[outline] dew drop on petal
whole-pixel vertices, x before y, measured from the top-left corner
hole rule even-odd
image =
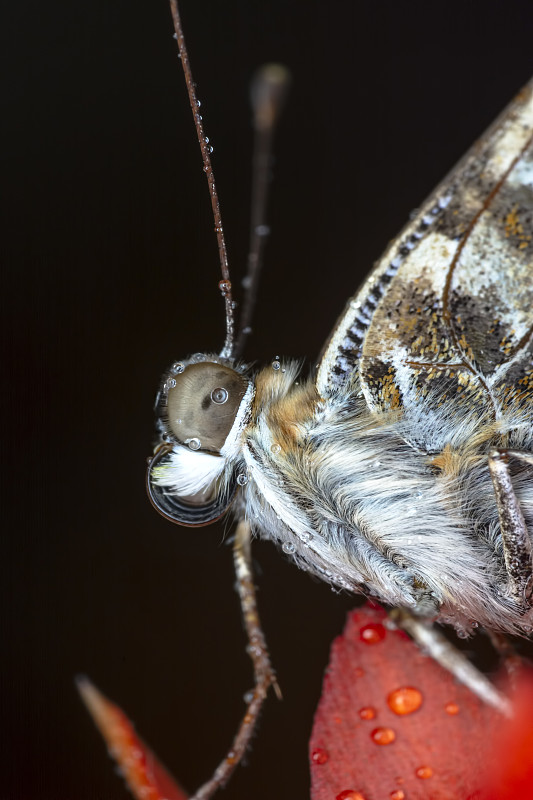
[[[387,698],[387,703],[390,709],[396,714],[402,716],[415,712],[421,706],[423,699],[422,693],[418,689],[411,687],[400,687],[389,694]]]
[[[231,290],[232,286],[231,281],[227,280],[221,280],[218,285],[219,289],[223,295],[227,294]]]
[[[415,772],[416,776],[421,779],[426,779],[431,778],[433,774],[433,769],[429,766],[422,766],[417,768]]]
[[[270,448],[270,449],[273,454],[277,454],[281,452],[281,446],[277,443],[273,443]]]
[[[358,712],[361,719],[366,720],[371,720],[375,718],[376,714],[376,710],[372,707],[362,707]]]
[[[353,790],[348,789],[348,790],[341,791],[337,796],[336,794],[335,800],[366,800],[365,796],[360,792]]]
[[[446,713],[453,716],[454,715],[458,714],[460,710],[459,705],[453,702],[450,702],[445,705],[445,709]]]
[[[281,366],[280,362],[277,359],[272,362],[272,366],[273,370],[278,371],[280,370]]]
[[[176,380],[173,378],[169,378],[166,383],[167,389],[170,389],[175,388],[176,384]]]
[[[376,644],[382,641],[386,635],[386,628],[380,623],[369,623],[360,629],[360,639],[367,644]]]
[[[311,754],[311,761],[315,764],[321,765],[326,763],[329,759],[329,755],[328,751],[323,748],[315,748]]]
[[[237,477],[237,483],[241,486],[245,486],[248,482],[248,476],[244,473],[240,473]]]
[[[189,439],[187,443],[189,448],[194,451],[200,450],[201,446],[201,442],[198,438],[194,437],[194,438]]]
[[[182,374],[185,368],[182,362],[174,362],[171,367],[170,370],[173,374]]]
[[[290,542],[284,542],[282,546],[282,550],[287,554],[291,554],[295,552],[296,548],[294,544]]]
[[[390,800],[404,800],[405,796],[406,796],[404,791],[400,789],[396,789],[398,790],[393,790],[390,794]]]
[[[307,543],[311,541],[313,537],[311,533],[307,531],[304,531],[299,534],[299,538],[305,543]]]
[[[395,731],[393,729],[386,727],[378,727],[371,732],[371,737],[374,742],[379,745],[386,745],[390,744],[394,742],[396,737]]]

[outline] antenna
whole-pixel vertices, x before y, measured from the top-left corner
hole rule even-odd
[[[242,353],[248,336],[251,332],[250,326],[257,297],[258,284],[263,262],[264,247],[269,233],[266,217],[268,194],[271,177],[273,135],[290,86],[291,77],[287,68],[278,64],[267,64],[260,68],[254,77],[251,86],[251,100],[254,117],[255,136],[254,141],[250,239],[247,267],[247,273],[243,281],[245,291],[243,307],[235,356],[239,357]]]
[[[222,279],[218,284],[225,301],[226,335],[223,349],[220,354],[220,358],[233,358],[235,349],[234,316],[234,308],[226,245],[223,230],[219,201],[210,156],[211,148],[203,130],[202,119],[199,111],[200,103],[197,98],[179,12],[177,0],[170,0],[170,6],[177,42],[198,139],[200,145],[204,167],[208,183],[217,238]]]

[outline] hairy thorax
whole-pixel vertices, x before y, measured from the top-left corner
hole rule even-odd
[[[525,629],[523,616],[507,593],[497,509],[487,461],[489,447],[501,444],[532,448],[532,435],[527,420],[498,421],[478,408],[474,413],[446,408],[440,411],[430,397],[414,410],[396,409],[385,413],[368,410],[356,373],[350,383],[321,398],[313,381],[298,381],[298,365],[290,361],[276,369],[266,368],[257,375],[251,419],[244,431],[243,453],[250,479],[243,502],[257,534],[275,541],[298,565],[339,588],[369,594],[390,605],[407,607],[465,628],[479,623],[506,630]],[[533,535],[533,487],[519,468],[513,478],[530,529]]]

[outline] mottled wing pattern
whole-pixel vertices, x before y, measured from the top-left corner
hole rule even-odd
[[[432,405],[452,400],[454,408],[466,402],[471,407],[493,407],[497,415],[511,406],[533,411],[533,359],[532,352],[533,302],[533,85],[531,81],[442,183],[376,265],[369,278],[348,305],[328,341],[317,374],[317,388],[325,396],[344,383],[354,368],[359,368],[362,387],[369,406],[375,410],[406,407],[424,397]]]

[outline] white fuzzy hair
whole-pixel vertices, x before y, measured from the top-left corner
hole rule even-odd
[[[288,364],[284,375],[269,382],[261,398],[261,410],[247,428],[243,452],[251,480],[246,489],[246,512],[258,534],[282,544],[298,565],[340,587],[368,593],[391,605],[410,607],[468,629],[473,623],[512,632],[528,630],[533,620],[506,595],[507,581],[494,491],[488,467],[487,451],[505,434],[514,449],[533,450],[533,430],[527,412],[500,417],[497,424],[487,415],[460,407],[439,407],[430,396],[421,399],[408,415],[371,413],[360,391],[357,375],[323,401],[316,397],[313,413],[297,421],[298,435],[296,445],[285,445],[278,420],[290,410],[291,391],[315,393],[311,382],[304,388],[293,385],[298,365]],[[531,467],[517,467],[512,481],[529,529],[533,535],[533,484]],[[436,469],[432,460],[447,446],[456,454],[454,470]]]
[[[249,408],[254,396],[254,385],[250,383],[239,405],[235,419],[219,455],[201,451],[194,451],[183,445],[175,444],[166,461],[154,468],[153,475],[155,483],[160,486],[168,489],[179,496],[187,497],[211,493],[215,483],[220,477],[229,478],[227,467],[231,464],[240,453],[241,444],[240,440],[242,429],[249,414]]]
[[[154,468],[153,477],[157,485],[168,488],[171,492],[181,496],[192,496],[205,493],[211,490],[214,482],[218,479],[225,467],[225,462],[222,457],[204,452],[195,452],[182,445],[175,445],[167,460]]]

